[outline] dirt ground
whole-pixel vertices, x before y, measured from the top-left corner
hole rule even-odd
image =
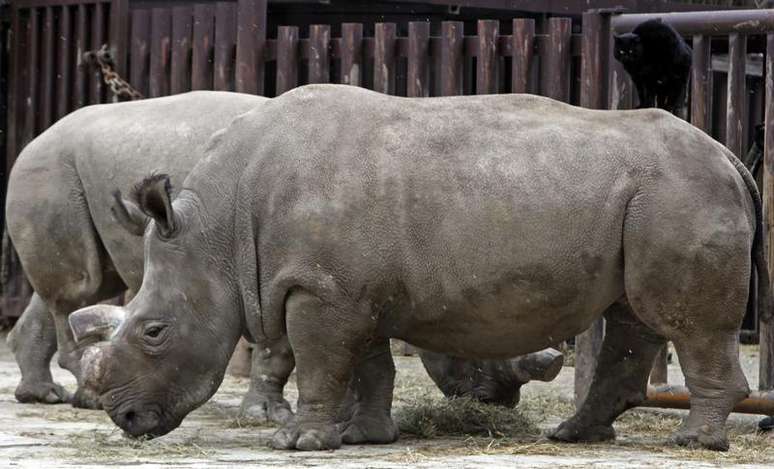
[[[228,377],[212,400],[188,417],[179,428],[167,436],[151,441],[137,442],[123,437],[104,412],[74,409],[67,405],[54,406],[18,404],[12,394],[20,375],[2,335],[0,335],[0,467],[103,467],[108,466],[209,468],[214,467],[329,467],[344,468],[443,467],[451,469],[475,467],[670,467],[774,467],[774,437],[754,433],[758,417],[733,415],[730,424],[732,451],[722,453],[678,448],[667,443],[668,434],[679,424],[681,412],[645,409],[628,412],[616,425],[618,439],[613,443],[586,445],[555,444],[541,435],[572,413],[571,395],[573,369],[567,366],[553,383],[531,383],[522,389],[522,401],[517,411],[489,411],[483,418],[491,420],[487,435],[467,435],[443,422],[434,420],[433,412],[443,413],[447,406],[415,357],[396,357],[397,377],[394,414],[404,430],[398,443],[381,446],[347,446],[335,452],[289,452],[268,450],[265,445],[275,428],[237,419],[238,406],[248,380]],[[755,348],[744,348],[744,361],[751,383],[757,383]],[[75,380],[64,371],[55,369],[55,379],[71,387]],[[683,383],[678,365],[670,365],[670,382]],[[287,394],[292,403],[298,395],[292,379]],[[416,419],[417,412],[429,410],[429,420]],[[530,428],[515,428],[513,422]],[[509,415],[519,418],[501,420]]]

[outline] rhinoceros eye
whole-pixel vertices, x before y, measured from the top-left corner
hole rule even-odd
[[[166,326],[151,326],[146,329],[145,334],[148,337],[153,338],[157,338],[161,333]]]

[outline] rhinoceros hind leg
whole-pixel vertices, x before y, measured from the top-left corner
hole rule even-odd
[[[622,299],[610,306],[605,313],[607,323],[605,336],[592,383],[587,396],[574,416],[564,422],[548,436],[552,439],[567,442],[594,442],[615,439],[615,433],[612,424],[617,417],[626,410],[639,404],[646,398],[647,381],[654,358],[664,343],[665,339],[652,331],[634,316],[626,300]]]
[[[284,424],[292,419],[293,415],[290,405],[283,397],[283,391],[289,376],[295,366],[294,357],[286,336],[275,343],[267,344],[258,343],[253,349],[250,379],[250,386],[240,406],[240,417],[280,424]]]
[[[15,396],[18,401],[24,403],[46,403],[50,404],[68,402],[70,397],[66,390],[60,385],[54,382],[50,370],[50,362],[57,348],[55,324],[45,304],[37,293],[33,293],[29,303],[9,335],[7,340],[16,360],[21,372],[22,378],[15,391]]]
[[[346,444],[374,443],[378,444],[391,443],[398,439],[398,429],[391,417],[391,409],[395,371],[388,339],[383,339],[373,344],[366,358],[355,367],[352,383],[357,397],[357,404],[353,416],[344,426],[342,433],[342,441]]]

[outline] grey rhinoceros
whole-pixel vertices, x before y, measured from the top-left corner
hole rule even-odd
[[[27,146],[17,161],[10,178],[7,212],[9,232],[36,293],[8,338],[23,377],[15,392],[18,401],[55,403],[69,400],[65,389],[53,382],[48,364],[57,347],[57,330],[60,343],[59,363],[78,377],[81,349],[73,344],[69,328],[61,325],[68,313],[79,307],[105,300],[125,290],[139,290],[142,277],[142,236],[146,221],[120,229],[110,211],[113,190],[129,192],[135,182],[149,172],[168,173],[175,184],[181,182],[199,159],[209,137],[238,115],[264,103],[266,98],[244,94],[202,91],[134,102],[86,107],[65,117]],[[525,357],[490,363],[473,362],[437,355],[422,358],[431,374],[447,395],[468,395],[483,401],[513,406],[518,400],[519,387],[531,379],[551,380],[555,377],[562,360],[555,351],[548,350]],[[285,339],[258,346],[253,360],[250,387],[242,404],[243,415],[284,423],[291,415],[289,403],[283,399],[283,389],[294,366],[293,355]],[[72,400],[76,406],[94,407],[98,404],[80,389]],[[58,330],[49,309],[57,315]]]
[[[612,423],[619,414],[643,401],[653,359],[667,339],[673,341],[692,396],[690,413],[675,435],[675,442],[726,450],[725,422],[732,407],[750,392],[738,361],[738,334],[754,270],[763,286],[758,301],[765,315],[769,316],[769,279],[761,242],[761,203],[753,180],[735,156],[703,132],[661,110],[613,111],[587,110],[533,95],[506,95],[411,99],[386,96],[354,87],[319,85],[298,88],[233,121],[187,178],[174,201],[165,176],[148,177],[137,189],[138,208],[155,219],[145,234],[145,273],[140,291],[125,308],[84,308],[69,318],[77,337],[101,326],[110,330],[110,340],[88,348],[83,357],[84,382],[98,394],[112,421],[132,435],[162,435],[177,427],[186,414],[207,400],[218,387],[235,344],[243,332],[263,341],[287,336],[295,356],[300,397],[297,416],[273,435],[272,447],[308,450],[339,447],[343,443],[386,443],[398,437],[390,414],[394,369],[387,339],[395,337],[429,350],[472,359],[505,358],[533,352],[580,333],[601,316],[607,319],[607,331],[589,394],[573,417],[561,424],[551,437],[565,441],[594,441],[615,438]],[[347,425],[337,427],[334,422],[351,377],[362,400]]]

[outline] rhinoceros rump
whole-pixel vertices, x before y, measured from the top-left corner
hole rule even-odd
[[[730,409],[749,392],[738,361],[738,332],[747,301],[753,259],[762,286],[761,304],[768,315],[769,282],[761,246],[760,199],[748,172],[733,155],[703,132],[660,110],[594,111],[528,95],[416,99],[391,97],[352,87],[310,86],[291,91],[233,122],[189,175],[176,199],[152,180],[144,186],[155,203],[141,207],[155,219],[145,235],[145,277],[121,327],[91,354],[94,387],[113,421],[132,434],[165,434],[216,390],[244,325],[255,338],[275,339],[287,334],[296,359],[300,397],[297,418],[276,432],[271,442],[274,447],[305,449],[337,448],[341,443],[389,442],[396,437],[389,411],[394,372],[387,339],[393,336],[433,351],[476,359],[505,358],[535,351],[577,334],[604,314],[608,327],[592,388],[579,411],[552,434],[563,441],[592,441],[615,437],[611,423],[626,409],[642,401],[653,358],[667,338],[674,342],[692,397],[690,412],[675,441],[724,450],[728,445],[724,427]],[[351,375],[363,400],[341,434],[334,423]]]

